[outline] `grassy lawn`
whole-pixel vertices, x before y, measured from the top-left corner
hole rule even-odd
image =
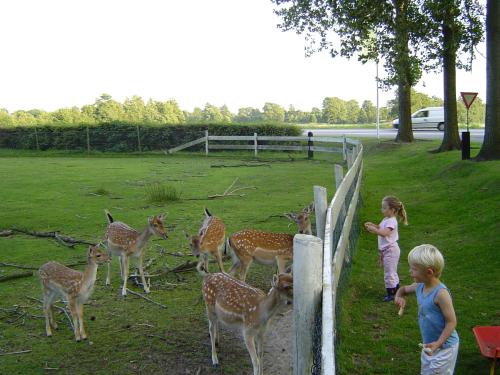
[[[500,325],[500,259],[499,254],[500,212],[500,162],[478,163],[460,160],[460,153],[431,154],[427,151],[437,147],[437,142],[420,141],[412,145],[397,145],[390,142],[367,143],[362,190],[363,207],[361,211],[361,221],[381,221],[380,202],[383,196],[391,194],[399,197],[405,205],[409,216],[409,227],[400,226],[400,245],[402,252],[399,267],[399,274],[403,285],[411,283],[408,271],[407,255],[414,246],[425,243],[433,244],[443,252],[446,264],[441,280],[451,289],[458,322],[457,328],[461,342],[456,374],[486,374],[490,363],[481,356],[471,329],[478,325]],[[402,318],[397,315],[398,309],[394,304],[380,302],[384,294],[383,271],[377,264],[376,237],[364,230],[360,237],[353,263],[350,284],[342,299],[340,338],[340,374],[417,374],[420,368],[419,345],[421,341],[417,319],[416,298],[408,296],[409,305]]]
[[[266,230],[292,232],[296,229],[279,214],[302,209],[312,201],[313,185],[331,186],[333,182],[333,160],[339,161],[339,155],[319,155],[309,162],[302,154],[261,153],[258,162],[263,166],[216,168],[212,166],[251,163],[251,153],[222,153],[207,157],[187,154],[170,156],[154,155],[71,154],[60,152],[37,153],[0,150],[0,230],[15,227],[41,231],[55,231],[77,238],[99,241],[105,231],[106,221],[103,210],[108,208],[115,218],[139,229],[144,227],[148,216],[167,211],[168,240],[153,238],[145,258],[157,258],[149,271],[153,273],[193,260],[183,232],[196,233],[203,220],[205,206],[224,220],[228,234],[247,227]],[[25,354],[0,356],[0,374],[45,374],[45,367],[62,369],[57,373],[80,374],[125,374],[130,373],[195,374],[199,368],[202,374],[239,374],[251,372],[250,359],[240,339],[223,331],[219,353],[221,367],[216,371],[211,369],[208,329],[201,294],[201,279],[196,272],[181,273],[178,280],[173,273],[153,280],[150,298],[167,306],[162,308],[132,295],[121,298],[118,260],[113,259],[112,288],[104,287],[106,266],[99,268],[95,289],[84,311],[89,340],[76,344],[64,314],[55,313],[60,326],[51,338],[47,338],[40,304],[26,297],[41,298],[41,289],[36,271],[34,276],[0,283],[0,352],[33,351]],[[79,245],[72,249],[62,246],[53,240],[16,235],[0,238],[0,262],[39,266],[51,259],[68,264],[86,259],[86,246]],[[145,185],[154,182],[174,186],[181,192],[181,199],[161,207],[148,203],[145,198]],[[273,269],[254,264],[250,269],[247,281],[265,291],[269,289]],[[246,196],[207,200],[207,195],[220,194],[238,177],[237,186],[256,186],[256,190],[243,190]],[[12,274],[22,270],[0,266],[0,276]],[[160,246],[170,253],[181,252],[185,257],[160,255]],[[14,314],[15,305],[27,315]],[[138,292],[142,290],[129,284],[129,288]]]

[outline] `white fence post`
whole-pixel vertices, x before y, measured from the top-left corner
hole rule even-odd
[[[347,142],[346,137],[347,136],[343,135],[343,160],[347,160]]]
[[[336,189],[338,189],[344,177],[343,172],[343,168],[341,165],[335,164],[335,185]]]
[[[209,150],[209,137],[208,130],[206,130],[205,133],[205,139],[206,137],[205,146],[205,150],[206,156],[208,156]]]
[[[257,157],[258,149],[258,138],[257,133],[254,133],[254,156]]]
[[[294,358],[293,375],[303,375],[309,373],[313,362],[313,339],[315,315],[321,301],[322,285],[323,241],[319,238],[314,236],[301,234],[296,234],[294,238],[293,249],[294,252],[293,256],[294,300],[293,305],[295,342],[294,347]]]
[[[314,205],[316,220],[316,236],[320,238],[324,241],[326,216],[328,206],[327,199],[327,189],[321,186],[314,186]]]

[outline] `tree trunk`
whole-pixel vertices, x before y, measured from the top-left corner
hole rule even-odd
[[[500,0],[487,0],[486,30],[487,64],[487,88],[486,99],[485,132],[482,146],[476,160],[480,161],[487,160],[500,160],[500,47]]]
[[[441,144],[437,151],[440,152],[461,149],[461,144],[458,129],[456,93],[456,51],[455,32],[453,28],[453,15],[447,14],[442,25],[443,43],[443,72],[444,94],[444,119],[445,123],[443,139]],[[450,13],[451,8],[448,8],[445,12]]]
[[[395,25],[396,44],[395,48],[396,56],[395,58],[396,72],[398,79],[398,90],[399,118],[398,133],[395,140],[399,142],[410,142],[414,141],[411,120],[411,78],[408,43],[409,39],[408,28],[406,19],[407,17],[407,0],[394,0],[394,4],[396,12]]]

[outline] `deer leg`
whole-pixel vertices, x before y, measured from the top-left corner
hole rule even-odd
[[[52,291],[48,297],[49,297],[48,306],[49,320],[50,324],[53,329],[57,329],[58,327],[56,320],[54,319],[53,308],[53,302],[57,294],[57,292]]]
[[[55,293],[49,290],[44,290],[44,299],[43,303],[44,307],[44,311],[46,327],[46,334],[48,337],[52,336],[52,332],[51,328],[53,327],[52,322],[53,318],[52,313],[52,305],[55,294]]]
[[[211,341],[212,359],[212,364],[214,368],[218,365],[218,361],[216,345],[217,331],[217,319],[216,315],[212,313],[207,309],[207,313],[209,324],[209,332]]]
[[[264,332],[260,332],[257,336],[256,340],[257,348],[257,353],[259,360],[259,366],[260,364],[259,370],[259,374],[263,374],[263,364],[264,344]]]
[[[146,294],[150,293],[150,291],[149,287],[146,282],[143,269],[143,263],[144,253],[139,257],[138,264],[139,272],[140,274],[144,290]]]
[[[240,281],[241,279],[244,283],[246,279],[246,275],[250,266],[252,262],[253,261],[250,261],[246,263],[242,263],[240,269]]]
[[[205,270],[208,274],[209,272],[209,263],[208,254],[206,253],[203,254],[203,259]]]
[[[110,271],[112,259],[111,255],[110,254],[110,259],[108,263],[107,261],[107,273],[105,285],[110,285]]]
[[[83,340],[87,339],[87,335],[86,331],[84,327],[83,318],[83,303],[82,301],[78,301],[76,308],[77,308],[77,312],[79,325],[79,330],[82,341]]]
[[[122,295],[122,296],[126,296],[127,282],[128,276],[129,260],[127,256],[125,255],[124,255],[120,256],[123,278]]]
[[[239,259],[235,261],[234,262],[234,258],[233,260],[233,264],[230,270],[229,269],[229,273],[231,276],[235,276],[237,272],[240,274],[240,270],[241,266]]]
[[[278,271],[280,274],[285,273],[286,267],[286,259],[278,256],[277,258],[276,256],[277,268],[278,266]]]
[[[250,355],[253,367],[253,374],[256,375],[262,375],[261,370],[259,357],[258,357],[255,345],[255,337],[247,332],[244,332],[244,338],[245,344]]]
[[[216,254],[215,254],[219,268],[222,273],[226,273],[225,272],[222,260],[221,251],[222,246],[221,248],[218,248]]]
[[[73,324],[75,339],[76,341],[80,341],[81,339],[79,327],[79,321],[77,313],[76,301],[74,300],[69,300],[68,303],[70,308]]]

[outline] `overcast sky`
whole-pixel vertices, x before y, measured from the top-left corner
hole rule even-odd
[[[62,0],[0,0],[1,53],[0,58],[0,107],[11,111],[36,108],[52,111],[58,108],[92,104],[101,93],[110,93],[114,99],[121,101],[134,95],[161,100],[176,99],[181,108],[190,111],[196,106],[203,107],[207,102],[219,106],[227,104],[232,112],[247,106],[262,108],[265,102],[275,102],[287,108],[291,104],[302,111],[321,106],[325,96],[336,96],[346,100],[376,100],[375,65],[339,58],[332,59],[326,52],[308,58],[304,57],[304,38],[292,32],[281,32],[276,26],[280,20],[273,12],[273,4],[269,0]],[[457,91],[477,91],[484,101],[485,95],[485,58],[478,55],[471,73],[457,71]],[[424,76],[416,89],[431,95],[442,97],[442,76],[437,74]],[[393,92],[381,92],[381,105],[394,96]],[[477,48],[484,55],[484,43]]]

